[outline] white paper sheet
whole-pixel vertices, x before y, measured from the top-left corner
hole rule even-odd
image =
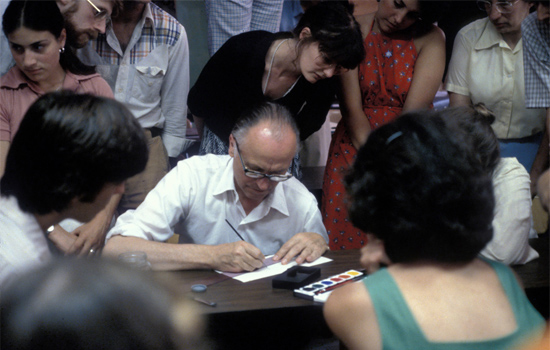
[[[244,283],[268,277],[280,274],[284,272],[290,268],[298,264],[294,261],[293,261],[283,266],[280,262],[275,262],[272,260],[272,256],[267,256],[263,263],[267,266],[251,272],[239,273],[233,273],[217,271],[216,272],[220,273],[233,278]],[[333,260],[322,256],[316,260],[310,263],[304,263],[300,265],[308,267],[323,264]]]

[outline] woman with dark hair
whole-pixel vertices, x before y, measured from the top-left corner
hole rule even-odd
[[[357,154],[357,159],[346,181],[351,203],[349,213],[353,224],[381,241],[381,248],[392,263],[359,282],[335,290],[323,308],[328,325],[349,349],[496,349],[511,348],[533,335],[540,336],[545,327],[544,319],[529,302],[512,271],[501,263],[478,258],[478,254],[493,236],[492,222],[494,203],[491,178],[475,156],[476,150],[462,130],[449,128],[438,113],[416,112],[403,115],[395,121],[374,131]],[[362,258],[371,242],[362,249]]]
[[[262,31],[253,31],[234,36],[225,43],[208,62],[189,94],[188,104],[202,139],[200,153],[227,154],[229,138],[232,128],[238,118],[246,108],[264,101],[272,101],[288,108],[295,119],[303,140],[319,129],[325,121],[330,106],[335,100],[337,81],[335,76],[349,69],[355,68],[364,57],[364,53],[359,26],[352,15],[352,6],[342,1],[327,1],[311,7],[306,11],[293,32],[270,33]]]
[[[376,12],[357,17],[360,24],[367,55],[358,68],[341,75],[342,89],[340,99],[342,118],[332,138],[323,183],[322,212],[324,223],[329,234],[329,242],[331,249],[360,249],[365,242],[365,235],[350,223],[347,216],[344,184],[342,178],[354,160],[358,149],[364,144],[372,130],[396,118],[403,112],[424,108],[429,108],[442,81],[445,64],[445,39],[442,31],[433,24],[446,8],[447,1],[393,0],[379,0],[378,8]]]
[[[4,13],[2,23],[4,32],[9,41],[11,52],[16,64],[13,68],[0,78],[0,177],[4,171],[6,154],[28,107],[40,96],[48,92],[64,89],[82,93],[91,93],[98,96],[113,97],[112,92],[106,81],[96,74],[94,68],[82,64],[70,48],[65,49],[66,35],[63,18],[55,1],[12,0]]]
[[[495,201],[494,217],[492,222],[494,231],[492,239],[480,253],[483,257],[510,265],[526,263],[538,257],[538,253],[529,246],[530,233],[536,234],[533,229],[532,206],[529,175],[523,166],[513,157],[500,158],[499,142],[491,126],[495,119],[495,115],[482,104],[473,107],[449,108],[441,112],[444,121],[452,130],[463,131],[474,147],[476,159],[480,162],[487,175],[492,178]]]

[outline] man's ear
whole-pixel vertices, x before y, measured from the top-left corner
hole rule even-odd
[[[300,41],[301,40],[305,38],[311,37],[311,31],[309,27],[304,27],[301,31],[299,37]]]
[[[235,145],[234,147],[235,141],[235,140],[232,134],[230,134],[229,139],[229,149],[228,154],[232,157],[234,157]]]

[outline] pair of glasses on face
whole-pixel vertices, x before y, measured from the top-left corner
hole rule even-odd
[[[108,11],[104,9],[102,9],[97,6],[90,0],[86,0],[93,8],[96,12],[95,11],[94,17],[96,21],[102,21],[108,19],[109,15]]]
[[[513,9],[513,6],[519,1],[517,0],[513,1],[497,1],[495,5],[496,9],[502,14],[511,13]],[[486,0],[478,0],[477,3],[479,9],[488,13],[490,13],[493,5],[492,1]]]
[[[235,139],[235,143],[236,147],[245,175],[248,177],[256,179],[267,178],[271,181],[278,182],[282,182],[287,180],[291,178],[293,175],[288,173],[284,174],[267,174],[248,169],[245,165],[242,157],[241,154],[237,141]]]

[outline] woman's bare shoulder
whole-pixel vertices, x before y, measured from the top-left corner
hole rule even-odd
[[[369,13],[355,16],[356,21],[359,23],[361,30],[363,38],[367,36],[370,31],[374,19],[375,13],[373,12],[374,13]]]
[[[433,26],[426,32],[419,36],[414,38],[414,43],[417,50],[420,53],[421,50],[427,47],[434,48],[445,48],[445,35],[442,29],[435,25],[431,25]]]

